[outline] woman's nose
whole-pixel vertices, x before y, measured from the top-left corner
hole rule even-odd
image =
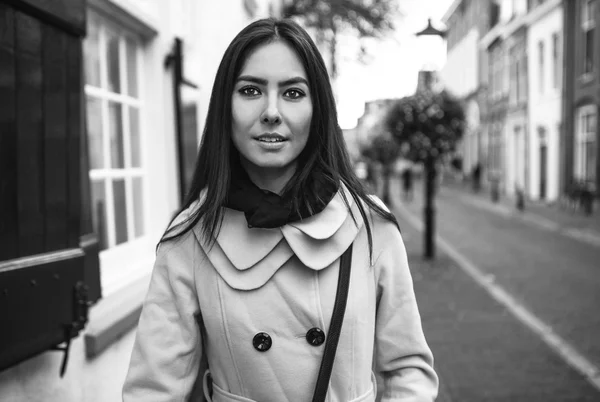
[[[268,124],[279,124],[281,121],[281,117],[278,106],[276,100],[269,100],[269,101],[261,117],[261,122]]]

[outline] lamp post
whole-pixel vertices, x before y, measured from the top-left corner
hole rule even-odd
[[[437,157],[430,151],[424,161],[425,179],[425,191],[424,220],[425,224],[424,237],[424,258],[431,259],[435,257],[435,208],[434,197],[436,177],[436,167]],[[419,79],[417,87],[417,92],[434,91],[437,72],[441,66],[431,61],[437,56],[436,52],[435,45],[442,45],[447,32],[439,30],[432,26],[431,19],[428,19],[427,27],[414,35],[420,38],[424,45],[428,45],[425,48],[429,55],[430,60],[425,60],[424,64],[419,72]],[[441,52],[443,48],[436,51]]]

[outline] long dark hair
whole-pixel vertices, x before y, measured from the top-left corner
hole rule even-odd
[[[240,155],[231,142],[232,123],[231,97],[234,90],[234,84],[251,52],[260,46],[280,40],[293,48],[300,59],[307,75],[313,107],[312,119],[308,141],[298,158],[297,170],[283,190],[282,196],[292,197],[294,208],[306,207],[310,210],[316,194],[314,174],[322,175],[318,180],[336,184],[344,182],[357,205],[367,229],[370,256],[372,253],[372,235],[363,202],[372,210],[398,227],[395,217],[372,200],[366,193],[353,171],[342,133],[337,121],[337,112],[334,97],[325,64],[315,44],[305,30],[291,20],[278,20],[270,18],[256,21],[244,28],[233,40],[225,52],[217,72],[210,100],[202,139],[190,189],[181,208],[175,215],[159,243],[178,238],[193,228],[201,220],[203,238],[211,245],[218,233],[223,215],[222,207],[226,204],[231,176],[232,163]],[[199,206],[183,221],[173,225],[175,218],[199,199]],[[344,195],[344,201],[349,208],[349,202]],[[201,200],[200,193],[206,191]]]

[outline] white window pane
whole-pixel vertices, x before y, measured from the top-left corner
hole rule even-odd
[[[122,105],[114,102],[109,102],[109,117],[110,139],[110,145],[111,167],[114,168],[124,168],[124,158],[123,135],[123,120]]]
[[[138,109],[135,107],[129,107],[130,138],[131,158],[131,165],[136,168],[141,167],[141,152],[140,131],[140,127],[139,120],[140,118]]]
[[[90,167],[92,169],[100,169],[104,167],[104,158],[102,134],[102,104],[101,100],[87,96],[87,132],[89,153]]]
[[[128,38],[125,43],[126,45],[126,63],[128,86],[128,95],[138,98],[138,77],[137,73],[138,69],[137,56],[137,47],[133,41]]]
[[[143,182],[142,178],[136,177],[132,178],[133,190],[133,202],[134,224],[134,232],[136,238],[144,235],[145,231],[144,219],[143,188]]]
[[[99,245],[99,250],[105,250],[108,246],[106,216],[106,203],[105,180],[95,180],[91,182],[92,219],[94,230],[98,237]]]
[[[119,62],[119,37],[116,32],[113,31],[107,27],[106,32],[106,51],[107,73],[107,80],[108,90],[117,93],[121,93],[121,86]]]
[[[115,179],[112,181],[113,189],[114,204],[115,228],[115,235],[116,244],[120,244],[125,242],[128,240],[127,233],[127,222],[126,199],[125,183],[124,179]]]
[[[100,57],[99,40],[99,28],[98,21],[94,18],[90,18],[88,24],[87,35],[84,43],[85,79],[86,84],[91,85],[96,87],[100,87]]]

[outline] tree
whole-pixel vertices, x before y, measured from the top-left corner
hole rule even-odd
[[[389,205],[390,201],[390,180],[394,162],[396,161],[400,154],[400,149],[398,143],[394,140],[389,132],[383,131],[373,137],[370,142],[363,147],[361,151],[362,155],[372,163],[377,162],[382,166],[383,184],[382,198],[383,202]]]
[[[283,17],[298,17],[306,27],[316,29],[318,41],[326,43],[330,50],[331,64],[331,76],[333,80],[337,77],[337,40],[339,32],[348,31],[353,31],[358,34],[359,38],[376,38],[393,29],[392,19],[397,9],[395,0],[295,0],[286,2],[283,9]],[[364,47],[359,50],[364,52]]]
[[[437,172],[436,167],[437,161],[445,155],[455,150],[457,142],[461,139],[466,125],[464,112],[461,102],[445,91],[438,93],[426,90],[398,100],[391,105],[384,120],[384,126],[398,143],[403,151],[404,156],[413,161],[423,163],[425,170],[425,207],[424,211],[425,219],[425,257],[431,259],[434,255],[434,186]]]

